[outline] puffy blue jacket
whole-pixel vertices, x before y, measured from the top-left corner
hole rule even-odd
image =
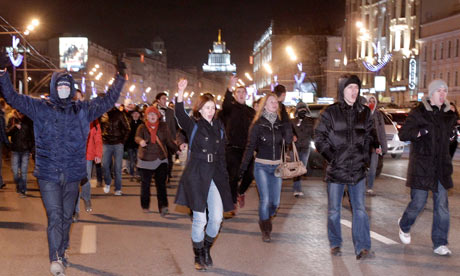
[[[71,92],[69,97],[65,99],[60,99],[57,92],[56,81],[66,73],[53,73],[50,85],[50,100],[38,99],[19,94],[14,91],[8,74],[6,72],[0,79],[0,86],[2,94],[8,104],[34,121],[34,127],[36,150],[36,162],[34,176],[43,180],[55,182],[59,182],[59,174],[64,173],[64,182],[75,182],[80,181],[86,177],[86,143],[89,132],[89,126],[91,122],[113,107],[119,96],[125,81],[119,74],[105,97],[94,99],[90,101],[72,101],[75,94],[74,82],[71,77]]]

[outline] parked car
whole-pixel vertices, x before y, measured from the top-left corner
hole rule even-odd
[[[397,159],[401,157],[404,151],[404,148],[406,144],[405,142],[400,141],[398,133],[399,133],[399,127],[398,129],[399,124],[393,121],[388,113],[384,112],[385,130],[387,138],[388,151],[387,154],[390,154],[392,158],[393,158]],[[394,113],[397,114],[406,114],[404,113]]]

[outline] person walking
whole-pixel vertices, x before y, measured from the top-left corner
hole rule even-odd
[[[179,125],[185,132],[189,142],[189,153],[188,160],[180,180],[176,196],[175,203],[190,208],[193,213],[192,231],[191,235],[195,260],[195,269],[204,270],[213,266],[210,250],[220,230],[224,212],[232,211],[234,207],[231,195],[225,157],[225,147],[226,141],[224,127],[220,120],[215,118],[216,104],[213,96],[209,93],[200,96],[193,108],[193,118],[189,117],[184,109],[183,96],[188,81],[182,78],[178,84],[178,94],[175,107],[175,112]]]
[[[3,153],[2,155],[3,149],[3,145],[4,143],[7,147],[11,145],[7,137],[6,132],[5,113],[6,103],[4,99],[0,99],[0,158],[0,189],[2,189],[6,184],[4,183],[3,178],[1,173],[2,163],[3,157],[2,159]],[[1,65],[3,64],[0,64],[0,69],[2,68]],[[2,74],[2,71],[0,71],[0,74]]]
[[[371,116],[373,123],[373,125],[377,139],[378,146],[377,148],[371,147],[370,156],[370,164],[367,179],[367,189],[366,194],[370,196],[375,196],[375,193],[373,189],[374,183],[376,176],[377,168],[379,160],[379,155],[382,156],[386,154],[388,150],[387,141],[385,127],[384,115],[377,107],[377,99],[371,95],[367,101],[367,105],[371,111]]]
[[[254,166],[254,174],[259,195],[259,225],[262,235],[263,242],[271,242],[272,220],[277,212],[280,202],[282,179],[275,176],[275,170],[281,163],[281,150],[284,140],[287,145],[291,143],[293,138],[292,129],[289,120],[282,121],[280,111],[277,95],[273,93],[268,93],[261,101],[259,110],[256,114],[253,122],[249,131],[249,135],[239,172],[239,176],[241,179],[248,168],[255,151],[257,151]]]
[[[150,200],[150,186],[153,174],[155,177],[155,185],[157,193],[157,199],[159,212],[163,218],[168,212],[168,205],[166,185],[168,162],[168,150],[172,152],[177,152],[178,148],[170,134],[167,124],[160,121],[161,114],[156,107],[150,106],[145,110],[144,123],[138,127],[135,137],[135,142],[140,146],[138,150],[137,168],[141,177],[141,206],[144,212],[149,212]]]
[[[16,184],[16,192],[20,194],[21,197],[26,197],[27,187],[27,177],[30,155],[34,147],[34,139],[33,124],[31,120],[23,114],[13,109],[13,114],[8,121],[7,128],[7,134],[11,139],[11,168],[13,173],[13,177]]]
[[[6,61],[0,57],[0,68],[5,68],[0,71],[0,90],[4,98],[11,106],[31,119],[34,123],[36,151],[36,159],[34,175],[38,179],[40,190],[48,219],[47,233],[49,250],[50,272],[54,275],[64,275],[67,264],[67,259],[65,252],[69,245],[69,234],[78,194],[80,181],[86,177],[85,143],[88,136],[90,123],[109,109],[117,101],[126,79],[122,76],[126,67],[120,60],[117,65],[119,74],[115,77],[115,81],[104,98],[97,98],[91,101],[73,101],[75,90],[75,81],[69,73],[55,72],[51,78],[49,99],[39,99],[20,94],[13,90],[9,75],[6,71]]]
[[[112,180],[112,167],[113,167],[113,173],[115,177],[115,188],[114,195],[118,196],[122,196],[122,166],[124,150],[124,144],[127,139],[130,132],[130,126],[128,120],[125,115],[124,112],[113,106],[112,109],[103,115],[100,119],[102,133],[103,147],[103,158],[102,163],[105,185],[103,189],[104,193],[109,193]],[[111,166],[111,165],[113,161],[113,166]]]
[[[314,127],[315,121],[310,115],[310,111],[305,102],[300,102],[296,105],[295,118],[290,120],[293,128],[295,145],[298,151],[301,162],[308,168],[308,161],[310,153],[310,145],[313,138]],[[293,193],[294,197],[303,197],[304,195],[301,185],[301,176],[293,178]]]
[[[238,77],[232,75],[222,105],[222,109],[218,114],[224,124],[228,141],[226,147],[226,158],[233,203],[236,205],[237,201],[241,209],[245,204],[245,193],[254,179],[253,171],[254,159],[252,158],[245,173],[242,178],[241,184],[238,187],[238,175],[246,144],[250,125],[255,115],[255,110],[245,104],[247,93],[245,86],[237,86]],[[232,93],[232,87],[236,88]]]
[[[137,130],[140,125],[142,125],[142,120],[140,111],[138,106],[135,106],[129,115],[130,123],[130,132],[127,140],[124,147],[127,152],[128,156],[128,172],[131,176],[131,181],[138,179],[139,174],[136,167],[137,159],[138,144],[135,140]]]
[[[433,219],[431,237],[435,254],[444,256],[452,253],[448,246],[448,235],[450,223],[450,216],[448,202],[448,189],[453,187],[452,175],[453,171],[452,160],[449,154],[450,137],[458,116],[451,109],[450,102],[446,99],[448,92],[448,86],[444,81],[438,79],[431,82],[428,87],[428,97],[424,97],[419,105],[411,111],[399,132],[400,141],[411,141],[410,148],[409,162],[406,185],[411,189],[411,199],[402,216],[398,221],[400,241],[404,244],[411,244],[411,229],[418,216],[426,204],[429,191],[433,193]]]
[[[342,201],[345,187],[347,186],[352,210],[352,234],[355,254],[357,260],[371,258],[374,254],[370,251],[371,247],[369,219],[365,207],[365,186],[367,165],[369,158],[369,145],[374,142],[372,134],[373,124],[370,109],[358,100],[361,82],[356,75],[346,75],[339,78],[338,97],[338,102],[327,107],[321,114],[319,123],[315,130],[315,147],[328,163],[325,180],[327,184],[328,200],[328,220],[327,225],[329,242],[332,256],[341,256],[342,237],[340,224]]]

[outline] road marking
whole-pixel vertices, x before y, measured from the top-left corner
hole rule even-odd
[[[377,233],[373,231],[370,231],[370,236],[376,240],[377,240],[385,244],[390,245],[399,244],[399,243]],[[350,228],[352,227],[352,223],[351,222],[347,220],[341,219],[340,223]]]
[[[397,176],[383,173],[380,174],[380,175],[388,177],[393,178],[400,180],[407,181],[407,179],[402,177]]]
[[[83,227],[80,251],[81,254],[89,254],[96,253],[96,226],[94,225],[84,225]]]

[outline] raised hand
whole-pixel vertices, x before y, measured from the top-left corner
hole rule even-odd
[[[186,79],[182,78],[181,78],[178,83],[178,93],[177,102],[182,102],[183,100],[183,96],[186,86],[187,88],[188,81]]]
[[[234,90],[232,89],[236,88],[238,80],[238,77],[236,75],[232,75],[230,79],[228,89],[230,90]]]

